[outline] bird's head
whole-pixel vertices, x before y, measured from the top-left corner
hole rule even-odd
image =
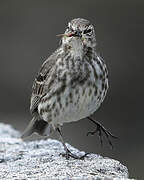
[[[76,43],[78,42],[82,44],[82,46],[90,47],[92,48],[96,46],[96,44],[95,31],[93,26],[88,20],[80,18],[78,18],[71,20],[68,24],[68,26],[64,34],[60,35],[62,36],[62,43],[64,44],[68,44],[68,45],[72,44],[72,46]]]

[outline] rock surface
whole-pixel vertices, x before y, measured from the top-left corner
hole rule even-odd
[[[71,180],[75,179],[76,180],[128,180],[128,172],[127,168],[118,161],[100,156],[101,155],[92,154],[88,155],[84,160],[76,160],[71,158],[67,160],[59,154],[65,152],[62,145],[59,141],[50,139],[44,140],[39,140],[29,142],[25,142],[18,137],[20,137],[20,133],[12,128],[10,125],[6,125],[1,123],[0,126],[0,179],[15,180],[25,180],[23,179],[38,180]],[[85,152],[81,152],[67,144],[67,145],[71,151],[77,154],[82,154]]]

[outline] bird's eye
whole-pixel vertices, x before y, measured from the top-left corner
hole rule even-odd
[[[92,31],[92,29],[86,29],[86,31],[85,29],[83,33],[86,34],[91,35]]]

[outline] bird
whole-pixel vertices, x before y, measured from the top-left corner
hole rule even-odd
[[[95,130],[87,133],[87,135],[91,134],[92,135],[98,133],[102,145],[102,131],[106,136],[111,147],[112,145],[110,137],[117,138],[115,136],[97,121],[94,120],[91,116],[101,105],[104,100],[108,90],[109,85],[108,82],[108,72],[106,64],[102,57],[99,56],[96,50],[96,38],[94,26],[89,22],[91,21],[81,18],[75,18],[70,21],[64,33],[58,35],[61,39],[61,43],[54,53],[48,57],[41,67],[34,81],[32,88],[32,92],[30,104],[30,110],[32,117],[32,119],[24,132],[21,137],[24,138],[31,135],[35,132],[43,136],[50,136],[55,130],[59,136],[64,147],[65,153],[66,158],[69,159],[71,157],[77,159],[83,159],[88,153],[82,156],[75,155],[68,149],[63,139],[62,135],[61,128],[63,124],[80,120],[86,118],[93,122],[96,126]]]

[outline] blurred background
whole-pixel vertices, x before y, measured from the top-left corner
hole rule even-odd
[[[86,119],[73,123],[63,125],[63,133],[66,141],[72,145],[82,150],[96,153],[119,160],[121,162],[128,167],[130,176],[140,179],[144,178],[143,172],[144,150],[144,117],[143,113],[144,93],[144,27],[144,1],[140,0],[111,0],[107,1],[103,0],[76,0],[68,1],[28,0],[18,1],[20,0],[1,0],[0,3],[0,122],[9,123],[22,132],[31,118],[29,111],[29,104],[31,93],[31,89],[34,78],[44,60],[58,47],[59,39],[56,35],[64,32],[67,26],[67,22],[76,17],[82,17],[88,19],[95,25],[97,44],[97,50],[105,60],[109,70],[110,88],[107,96],[102,106],[93,116],[97,120],[101,122],[106,128],[119,137],[119,140],[113,140],[114,150],[110,149],[106,140],[101,148],[98,136],[90,137],[86,136],[87,131],[94,130],[96,126]]]

